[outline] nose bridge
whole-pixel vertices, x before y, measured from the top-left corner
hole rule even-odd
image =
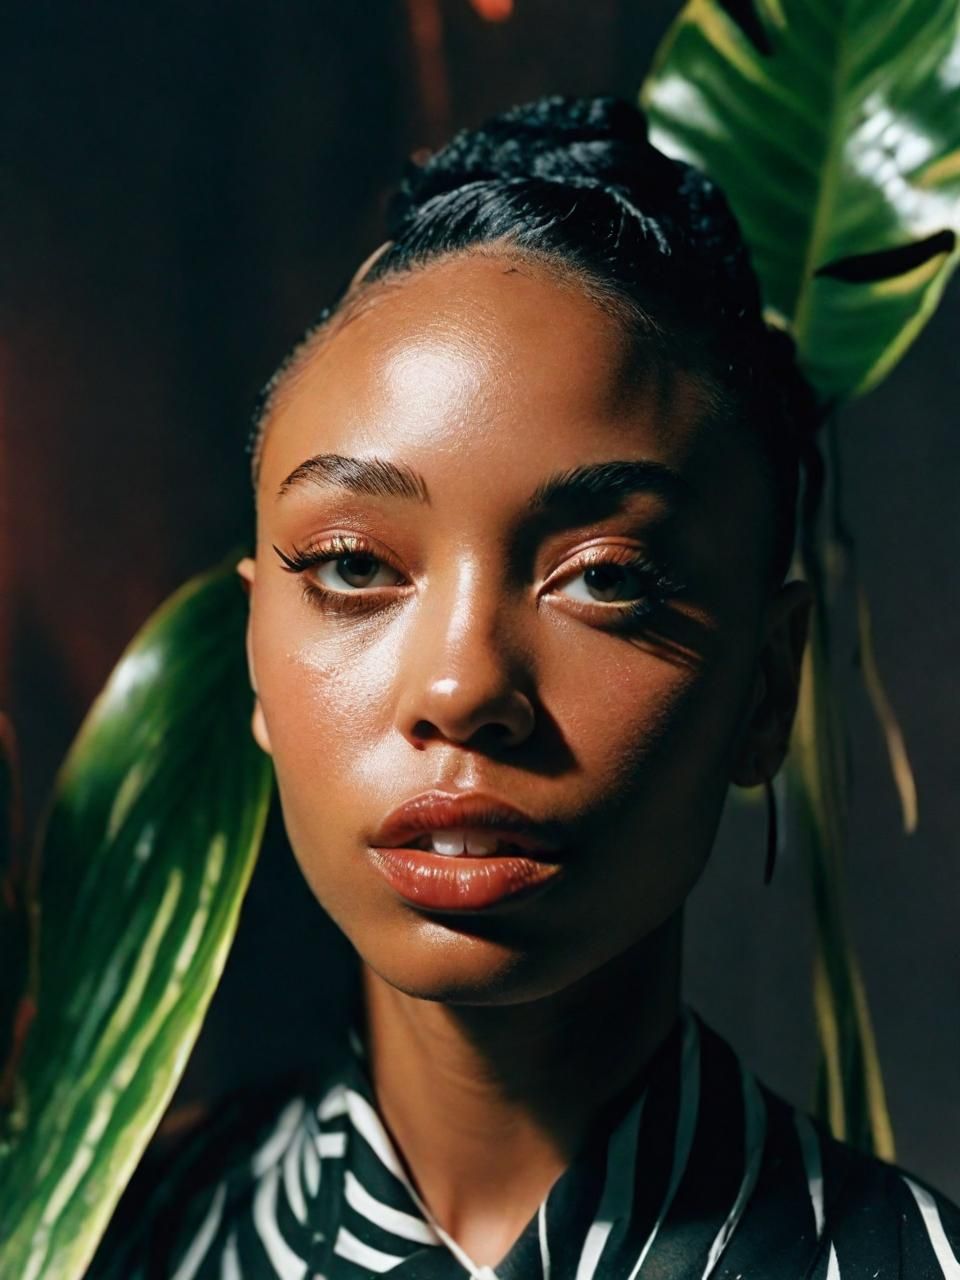
[[[496,640],[503,621],[504,585],[495,568],[483,565],[477,558],[453,558],[448,571],[437,575],[433,591],[425,600],[425,611],[428,632],[436,629],[440,652],[446,654],[446,660],[456,666],[464,659],[490,658],[490,642]],[[430,614],[435,618],[434,629],[430,625]]]
[[[507,593],[501,575],[493,564],[483,564],[476,558],[452,557],[446,571],[439,573],[425,590],[418,630],[418,646],[424,659],[423,674],[428,681],[441,682],[448,688],[452,680],[460,688],[489,679],[495,670],[507,662],[505,602]]]
[[[531,712],[514,638],[507,585],[495,561],[451,555],[444,570],[437,573],[423,589],[416,623],[408,642],[409,663],[404,674],[400,713],[407,736],[423,736],[425,731],[463,742],[485,726],[500,725],[500,735],[516,739],[528,732]]]

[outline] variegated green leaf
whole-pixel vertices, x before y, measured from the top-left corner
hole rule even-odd
[[[821,601],[815,611],[803,667],[799,706],[791,744],[791,788],[796,799],[812,892],[816,940],[813,981],[814,1010],[820,1047],[814,1107],[835,1136],[890,1160],[895,1156],[894,1140],[867,1002],[846,919],[843,862],[847,831],[845,733],[829,670],[827,636]]]
[[[0,1156],[0,1275],[26,1280],[71,1280],[82,1275],[120,1196],[175,1088],[222,970],[263,832],[272,781],[271,761],[256,746],[248,729],[252,705],[244,658],[245,597],[231,558],[221,569],[187,583],[150,619],[128,648],[88,715],[60,773],[43,843],[39,1009],[21,1067],[22,1131]]]
[[[33,870],[24,851],[21,786],[16,736],[10,719],[0,711],[0,1153],[13,1139],[23,1122],[19,1066],[36,1010],[38,915],[34,898]]]
[[[857,584],[857,606],[860,664],[865,686],[883,732],[892,773],[900,799],[905,833],[911,833],[916,829],[918,818],[917,788],[901,728],[881,677],[873,642],[873,628],[870,604],[863,584]]]
[[[888,372],[929,318],[958,259],[957,234],[960,229],[960,4],[952,0],[747,0],[689,0],[663,44],[642,93],[655,145],[706,170],[728,196],[752,253],[768,305],[794,334],[805,371],[825,399],[832,401],[868,390]]]

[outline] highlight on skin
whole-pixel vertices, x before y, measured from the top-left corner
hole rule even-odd
[[[542,100],[459,137],[407,176],[389,216],[389,240],[365,262],[266,388],[250,444],[257,508],[256,552],[237,566],[251,598],[246,654],[256,698],[251,731],[273,759],[284,821],[294,854],[314,895],[356,948],[364,980],[365,1033],[378,1104],[426,1203],[476,1261],[497,1262],[600,1118],[616,1108],[678,1018],[683,907],[707,860],[730,785],[756,786],[780,768],[793,719],[810,602],[807,584],[783,581],[791,554],[798,467],[815,420],[787,341],[764,325],[756,283],[729,211],[710,183],[648,148],[635,109],[602,100]]]
[[[767,493],[763,466],[749,441],[711,429],[693,379],[665,372],[654,384],[636,377],[629,344],[616,320],[532,268],[520,273],[492,256],[464,254],[424,269],[317,349],[276,411],[262,455],[257,558],[243,566],[252,590],[251,663],[256,673],[258,739],[273,753],[288,832],[309,883],[368,963],[396,986],[436,999],[524,999],[577,980],[636,943],[679,908],[703,867],[748,728],[763,735],[767,755],[785,740],[788,709],[765,690],[766,725],[744,726],[757,696],[757,663],[766,642],[784,697],[799,663],[789,611],[803,601],[801,584],[775,598],[781,634],[767,635],[769,604],[764,586]],[[366,833],[403,798],[431,788],[489,790],[561,833],[570,853],[549,892],[490,917],[457,924],[414,912],[383,889],[362,853]],[[620,479],[595,494],[541,509],[535,497],[564,473],[593,465]],[[377,459],[407,475],[410,489],[370,484],[370,467],[329,463],[331,458]],[[583,578],[590,568],[605,575],[626,598],[603,601]],[[679,477],[632,488],[646,473]]]

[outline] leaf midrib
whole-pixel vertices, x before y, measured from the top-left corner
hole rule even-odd
[[[837,102],[842,96],[849,71],[847,54],[848,8],[843,2],[838,30],[837,54],[831,79],[831,94],[828,115],[828,139],[811,230],[799,276],[799,284],[793,322],[794,335],[798,350],[802,355],[805,349],[813,289],[814,274],[824,238],[823,229],[833,208],[839,174],[839,156],[842,150],[843,132],[837,126]]]

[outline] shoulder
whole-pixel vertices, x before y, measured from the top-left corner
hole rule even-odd
[[[788,1185],[812,1245],[813,1269],[808,1273],[816,1280],[832,1280],[849,1275],[882,1276],[896,1280],[960,1280],[960,1208],[937,1188],[903,1168],[833,1137],[822,1123],[760,1085],[768,1113],[770,1146],[764,1162],[770,1175],[760,1183],[760,1206],[783,1205]]]
[[[301,1076],[288,1076],[262,1087],[241,1089],[220,1100],[204,1117],[202,1122],[162,1156],[149,1150],[124,1192],[87,1275],[87,1280],[163,1280],[174,1273],[199,1239],[211,1244],[219,1226],[228,1224],[276,1172],[293,1145],[310,1135],[320,1102],[337,1084],[336,1072],[331,1068],[309,1082]]]
[[[960,1207],[939,1190],[905,1168],[856,1149],[834,1138],[817,1126],[822,1163],[824,1215],[842,1275],[845,1256],[851,1264],[866,1258],[867,1251],[883,1251],[897,1267],[893,1274],[905,1280],[942,1276],[960,1280]]]
[[[900,1280],[960,1280],[960,1208],[946,1195],[906,1169],[834,1138],[825,1125],[766,1086],[744,1064],[731,1046],[700,1020],[702,1097],[705,1135],[713,1152],[727,1152],[730,1169],[720,1209],[730,1203],[725,1264],[730,1274],[801,1275],[810,1280],[837,1280],[850,1275]],[[709,1179],[720,1195],[721,1181],[714,1153]]]

